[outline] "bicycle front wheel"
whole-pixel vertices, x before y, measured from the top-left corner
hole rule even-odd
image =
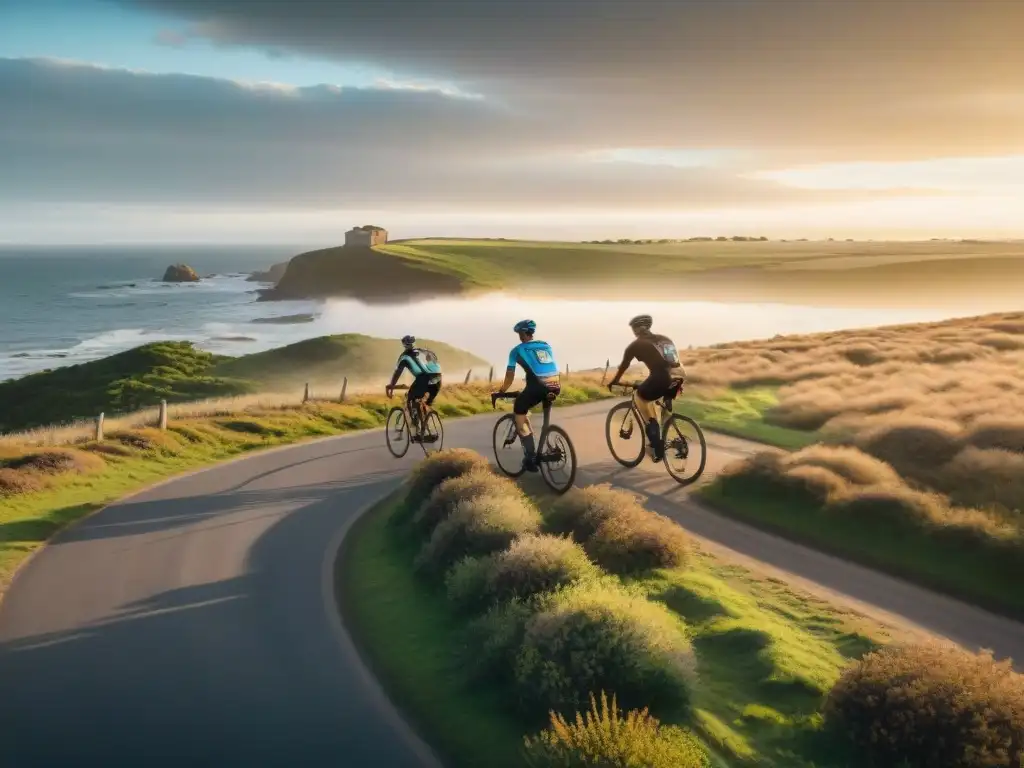
[[[523,474],[523,453],[513,414],[507,414],[498,419],[493,430],[493,446],[497,467],[507,476],[517,478]]]
[[[389,413],[386,422],[386,439],[387,447],[394,457],[401,458],[407,453],[410,445],[409,429],[404,410],[398,407],[393,407]]]
[[[635,467],[643,461],[646,440],[643,426],[637,419],[630,402],[624,402],[616,405],[609,411],[606,421],[606,439],[609,450],[615,460],[624,467],[630,468]]]
[[[540,473],[545,481],[553,491],[559,494],[563,494],[571,488],[575,479],[577,467],[575,449],[567,433],[558,426],[550,426],[544,436],[538,453]]]
[[[669,475],[684,487],[695,482],[703,475],[706,464],[706,441],[700,426],[692,418],[674,413],[662,430],[665,449],[664,462]]]
[[[431,409],[428,413],[424,424],[421,439],[421,446],[425,454],[428,455],[442,450],[443,442],[443,426],[439,414]]]

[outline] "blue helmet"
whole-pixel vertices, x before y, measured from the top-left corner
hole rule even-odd
[[[514,332],[519,333],[534,334],[536,330],[536,323],[532,320],[521,320],[513,328]]]
[[[410,347],[414,345],[416,341],[415,337],[410,335],[406,335],[401,339],[402,344],[406,347]]]

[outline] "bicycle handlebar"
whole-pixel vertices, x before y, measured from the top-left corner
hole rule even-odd
[[[512,391],[510,392],[495,392],[491,393],[492,408],[496,408],[496,401],[503,399],[514,399],[521,393],[518,391]]]
[[[389,398],[391,397],[391,394],[388,394],[388,390],[409,390],[409,384],[397,384],[392,387],[385,386],[385,391]]]

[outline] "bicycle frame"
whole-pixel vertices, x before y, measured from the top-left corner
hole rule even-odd
[[[544,445],[544,439],[548,432],[550,425],[550,415],[552,407],[552,401],[546,398],[542,404],[543,421],[540,433],[537,437],[538,457],[538,461],[544,461],[552,459],[547,455],[541,455],[539,448]],[[504,393],[494,393],[491,395],[492,403],[492,407],[496,407],[497,400],[502,399],[513,399],[518,396],[519,392],[506,392]],[[507,436],[505,440],[505,447],[509,446],[517,439],[522,439],[513,420],[511,434],[516,436],[510,440]],[[527,423],[530,424],[529,413],[526,413]]]
[[[423,437],[423,431],[429,411],[429,407],[425,402],[426,394],[415,401],[418,413],[418,418],[415,422],[417,437]],[[410,408],[408,398],[403,401],[402,410],[408,424],[413,424],[414,422]],[[396,390],[408,390],[410,385],[396,385],[391,389]]]
[[[656,409],[660,409],[659,422],[663,429],[673,412],[672,405],[674,401],[682,391],[684,386],[684,380],[678,377],[672,379],[674,393],[670,395],[666,395],[660,399],[652,402]],[[630,411],[639,425],[645,425],[646,421],[639,409],[636,400],[636,392],[638,385],[631,384],[627,385],[619,385],[631,390],[630,403]],[[643,430],[645,446],[649,445],[649,441],[646,436],[646,432]]]

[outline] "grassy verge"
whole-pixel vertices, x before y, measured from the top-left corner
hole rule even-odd
[[[986,541],[983,532],[965,532],[959,539],[954,531],[943,532],[926,524],[899,518],[900,511],[887,508],[885,497],[875,505],[877,513],[852,515],[830,513],[825,504],[806,499],[773,497],[768,489],[753,483],[745,485],[742,480],[725,478],[698,490],[702,498],[723,514],[818,549],[908,580],[1017,619],[1024,619],[1024,593],[1019,589],[1021,571],[1019,551],[1006,541]]]
[[[743,389],[716,389],[685,391],[682,399],[677,402],[676,410],[695,419],[702,426],[709,430],[790,450],[798,449],[819,441],[822,437],[815,431],[805,431],[772,425],[765,420],[765,415],[768,410],[778,405],[777,387],[756,387]]]
[[[886,629],[866,619],[794,590],[776,580],[762,580],[748,570],[696,550],[682,567],[661,569],[623,581],[666,607],[686,626],[697,658],[699,681],[693,692],[691,713],[659,714],[664,723],[692,727],[708,748],[716,765],[756,765],[798,768],[855,766],[823,731],[821,709],[825,696],[850,661],[893,639]],[[480,684],[459,661],[458,650],[466,645],[467,617],[455,609],[442,588],[417,576],[412,565],[421,543],[401,533],[401,521],[409,516],[407,505],[394,497],[369,511],[349,534],[338,568],[338,589],[347,623],[369,663],[395,701],[452,766],[522,766],[522,735],[536,729],[536,721],[515,712],[516,692],[503,684]]]
[[[110,431],[104,443],[81,442],[73,446],[56,448],[11,444],[0,445],[0,596],[19,565],[51,536],[66,525],[130,493],[163,479],[261,449],[381,426],[388,411],[397,402],[381,397],[361,396],[345,404],[311,403],[297,407],[247,406],[238,410],[222,406],[188,417],[176,418],[166,432],[145,428]],[[434,405],[445,419],[490,412],[489,386],[481,384],[446,387]],[[557,405],[563,406],[611,396],[595,379],[580,375],[565,382]]]

